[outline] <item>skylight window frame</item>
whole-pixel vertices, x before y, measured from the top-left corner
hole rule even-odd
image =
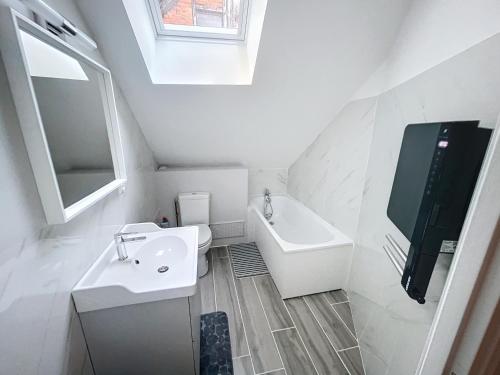
[[[189,39],[211,41],[218,42],[216,41],[241,42],[246,40],[249,9],[251,4],[251,0],[241,0],[240,13],[240,27],[238,28],[238,32],[230,33],[231,29],[223,28],[198,26],[168,25],[168,30],[164,24],[158,0],[147,0],[151,13],[156,32],[158,38]]]

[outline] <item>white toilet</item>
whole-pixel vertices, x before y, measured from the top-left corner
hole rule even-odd
[[[191,192],[189,193],[179,193],[177,197],[177,201],[179,217],[179,225],[184,226],[196,226],[199,228],[198,241],[198,277],[204,276],[208,271],[208,263],[206,254],[210,247],[212,240],[212,234],[209,225],[210,192]]]

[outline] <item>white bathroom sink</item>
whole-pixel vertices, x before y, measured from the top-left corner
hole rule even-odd
[[[198,230],[196,226],[162,229],[152,223],[130,224],[122,228],[122,232],[137,232],[136,236],[146,236],[145,240],[134,242],[129,242],[125,244],[128,255],[127,261],[120,261],[117,256],[115,244],[111,243],[73,289],[72,294],[78,312],[83,312],[128,305],[190,296],[196,293],[197,284]]]

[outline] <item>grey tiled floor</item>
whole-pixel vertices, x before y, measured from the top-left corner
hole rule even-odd
[[[265,275],[236,279],[233,274],[226,247],[212,248],[208,254],[209,264],[209,273],[200,280],[202,300],[202,312],[226,311],[229,321],[234,369],[234,375],[333,375],[337,374],[358,375],[364,374],[360,352],[356,338],[347,294],[343,290],[334,291],[303,297],[282,300],[270,275]]]

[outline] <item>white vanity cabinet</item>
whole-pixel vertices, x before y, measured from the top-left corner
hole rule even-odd
[[[199,374],[201,296],[199,290],[197,272],[198,246],[198,227],[186,227],[162,229],[152,223],[126,224],[120,231],[122,236],[131,235],[137,238],[126,243],[127,258],[121,260],[117,253],[117,244],[112,241],[72,290],[72,297],[82,325],[94,370],[97,375],[125,375],[129,374],[154,375],[194,375]]]
[[[96,375],[130,374],[153,375],[199,375],[201,298],[198,283],[198,227],[188,227],[161,229],[153,223],[126,224],[120,231],[122,236],[128,235],[137,236],[136,240],[126,243],[127,259],[119,260],[116,243],[112,242],[73,288],[72,295],[81,323]]]
[[[79,314],[94,369],[96,375],[138,375],[192,375],[199,374],[200,334],[200,320],[201,300],[199,290],[193,296],[117,307],[100,310],[85,312]]]

